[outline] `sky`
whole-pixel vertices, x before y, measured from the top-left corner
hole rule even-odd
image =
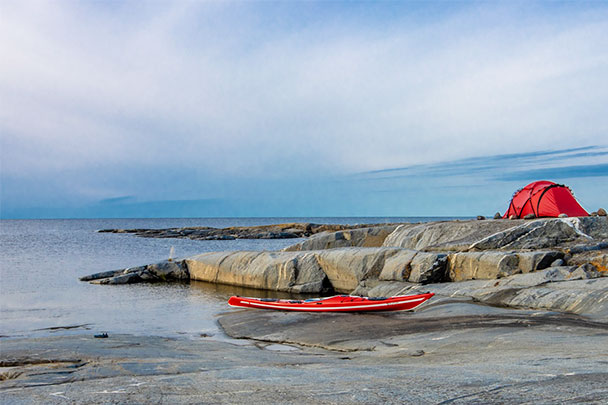
[[[0,1],[0,218],[311,216],[477,216],[504,212],[514,191],[537,179],[568,184],[588,212],[608,204],[608,2],[384,1],[380,2],[298,1]]]

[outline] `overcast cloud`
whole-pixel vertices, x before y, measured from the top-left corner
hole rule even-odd
[[[608,132],[608,7],[601,3],[459,2],[362,3],[264,2],[57,2],[3,1],[0,5],[0,111],[3,213],[20,216],[18,207],[28,207],[30,216],[43,206],[67,207],[62,215],[75,207],[127,196],[142,200],[242,200],[251,197],[251,204],[268,204],[259,194],[293,195],[282,204],[303,199],[289,188],[297,186],[302,194],[328,195],[333,186],[310,186],[356,173],[494,155],[575,148],[603,144]],[[308,215],[330,215],[338,197],[329,198]],[[254,207],[236,211],[244,216],[267,212]],[[593,164],[606,164],[606,155],[594,156]],[[356,215],[374,214],[371,202],[364,210]],[[378,210],[390,213],[392,208],[379,202]]]

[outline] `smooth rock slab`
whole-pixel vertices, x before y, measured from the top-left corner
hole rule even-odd
[[[398,225],[387,225],[385,226],[379,226],[357,229],[332,232],[325,232],[313,235],[306,240],[283,249],[285,251],[321,250],[326,249],[330,249],[346,247],[381,247],[387,236],[396,229]]]
[[[519,249],[538,249],[549,248],[579,242],[590,243],[596,240],[608,238],[608,219],[600,217],[576,217],[574,218],[546,218],[524,223],[488,236],[470,245],[469,250]]]
[[[408,224],[400,226],[385,239],[383,246],[388,247],[398,247],[417,250],[436,251],[446,252],[447,251],[462,251],[467,250],[472,243],[503,230],[511,228],[523,221],[487,220],[481,221],[472,220],[468,221],[451,221],[427,223],[412,226]]]
[[[211,282],[252,288],[299,293],[319,293],[327,286],[327,276],[321,268],[314,254],[307,252],[254,252],[240,251],[238,252],[213,252],[192,257],[185,260],[192,280]]]
[[[449,279],[456,282],[460,281],[480,279],[497,279],[520,273],[527,273],[543,269],[548,267],[556,260],[563,259],[565,253],[554,251],[518,252],[519,253],[498,251],[484,251],[480,252],[462,252],[450,254],[448,257]]]
[[[590,271],[580,267],[570,266],[562,266],[525,274],[518,274],[498,280],[472,280],[460,282],[441,283],[422,286],[416,284],[393,281],[368,281],[362,284],[355,290],[354,294],[373,296],[386,296],[415,294],[429,291],[434,292],[437,296],[471,298],[480,302],[503,307],[540,309],[581,314],[608,322],[608,277],[602,277],[603,273]]]

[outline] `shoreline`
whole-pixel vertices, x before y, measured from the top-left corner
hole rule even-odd
[[[521,403],[522,396],[543,402],[601,402],[608,397],[608,356],[603,349],[608,324],[590,321],[584,317],[526,310],[503,309],[481,305],[468,301],[444,299],[413,312],[374,314],[334,314],[322,316],[253,310],[232,310],[218,318],[228,333],[243,340],[243,345],[206,338],[194,339],[110,334],[106,339],[96,339],[90,334],[30,339],[3,340],[0,390],[7,403],[31,402],[60,403],[67,401],[94,403],[120,402],[223,403],[262,401],[269,403],[440,403],[459,403],[482,402]]]
[[[608,228],[606,217],[587,220],[447,221],[420,224],[390,225],[318,233],[280,251],[252,252],[216,252],[93,275],[91,281],[104,280],[150,282],[178,280],[194,282],[203,277],[234,289],[255,285],[273,287],[262,290],[265,294],[292,294],[289,290],[279,293],[284,279],[288,288],[298,285],[322,287],[326,279],[333,288],[369,296],[409,294],[421,289],[434,291],[437,295],[414,311],[342,314],[313,314],[227,308],[215,318],[222,334],[177,337],[109,333],[107,338],[95,339],[93,331],[38,338],[1,338],[0,391],[8,403],[38,402],[45,403],[102,403],[115,402],[226,403],[258,401],[268,403],[459,403],[482,402],[521,403],[523,397],[542,402],[605,402],[608,398],[608,354],[604,350],[608,327],[608,278],[603,270]],[[88,286],[92,289],[109,289],[113,286]]]

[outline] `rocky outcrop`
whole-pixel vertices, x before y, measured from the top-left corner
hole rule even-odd
[[[419,224],[414,226],[408,225],[401,225],[392,233],[386,238],[383,245],[387,247],[399,247],[418,250],[435,251],[463,251],[468,249],[471,244],[492,234],[511,228],[517,223],[523,223],[523,220],[512,221],[496,220],[472,220],[470,221],[450,221]]]
[[[387,247],[401,247],[411,249],[430,251],[447,251],[514,250],[558,248],[566,248],[579,244],[587,244],[608,239],[608,219],[604,217],[582,217],[578,218],[544,218],[531,221],[517,220],[505,220],[461,221],[439,222],[414,225],[401,225],[386,238],[383,245]]]
[[[191,279],[195,280],[253,288],[298,293],[320,293],[328,284],[326,275],[320,266],[316,256],[311,253],[283,252],[252,252],[241,251],[237,252],[213,252],[192,257],[185,260]]]
[[[396,229],[398,225],[387,225],[385,226],[377,226],[358,229],[345,230],[334,232],[325,232],[313,235],[306,240],[288,247],[283,250],[288,251],[319,250],[347,247],[381,247],[386,237]]]
[[[158,263],[118,270],[98,273],[86,276],[80,278],[81,281],[87,281],[96,284],[128,284],[146,282],[181,281],[186,281],[190,280],[190,275],[184,260],[177,260],[175,261],[165,261]]]
[[[473,280],[454,283],[442,283],[423,286],[412,283],[392,281],[369,280],[360,284],[353,294],[372,296],[385,296],[411,294],[431,290],[439,296],[471,298],[484,304],[506,307],[541,309],[591,315],[608,321],[608,278],[590,265],[553,267],[532,273],[514,275],[498,280]]]
[[[477,220],[382,226],[322,233],[280,252],[212,252],[180,260],[96,274],[81,279],[102,284],[116,284],[190,279],[253,288],[294,293],[320,293],[324,291],[368,295],[395,295],[405,291],[431,288],[435,293],[451,296],[467,296],[489,304],[572,311],[592,308],[592,299],[604,299],[603,292],[585,291],[587,284],[570,284],[575,281],[597,279],[608,275],[608,221],[606,217],[597,217],[523,220]],[[557,281],[562,281],[573,288],[557,287]],[[592,285],[606,285],[604,281]]]
[[[497,279],[520,273],[527,273],[549,267],[554,261],[564,258],[564,253],[555,251],[526,252],[514,253],[498,251],[485,251],[483,252],[464,252],[454,253],[449,255],[449,279],[452,281],[459,281],[479,279]]]
[[[514,227],[493,234],[471,244],[468,250],[511,249],[540,249],[561,246],[574,242],[588,242],[597,239],[603,239],[608,238],[608,221],[592,217],[543,219],[524,223]]]
[[[197,240],[222,240],[245,239],[279,239],[302,238],[324,232],[334,232],[338,231],[370,227],[372,225],[366,224],[357,224],[353,225],[335,224],[293,223],[287,223],[283,224],[252,226],[222,228],[204,227],[190,227],[158,229],[104,229],[97,231],[104,233],[130,233],[140,237],[155,238],[185,238]]]

